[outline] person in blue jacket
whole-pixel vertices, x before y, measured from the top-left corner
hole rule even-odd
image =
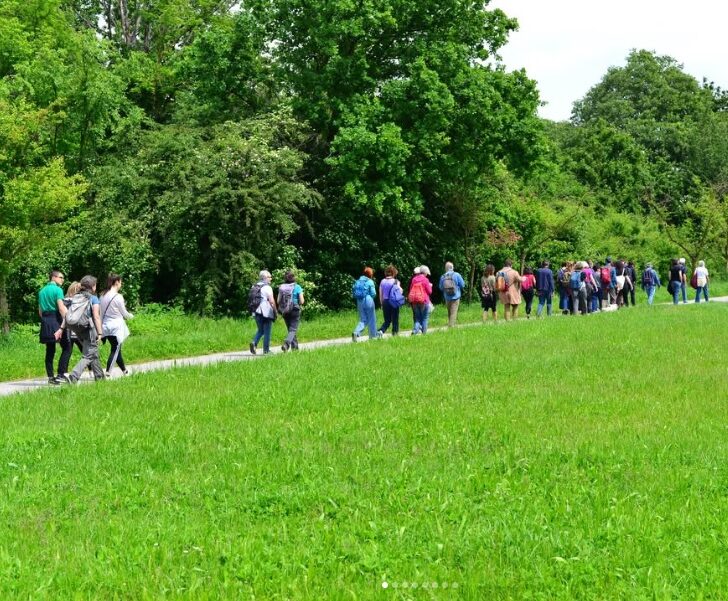
[[[441,277],[439,281],[439,288],[443,295],[446,302],[448,314],[448,327],[453,327],[456,323],[460,300],[463,292],[466,286],[463,277],[459,273],[454,271],[454,267],[453,263],[448,261],[445,265],[445,272]]]
[[[543,310],[545,304],[547,308],[547,315],[552,316],[552,297],[555,289],[553,273],[550,267],[549,261],[543,261],[540,268],[537,270],[536,279],[536,288],[538,292],[539,302],[537,310],[537,317],[541,317]]]
[[[359,315],[359,320],[352,334],[352,340],[356,341],[366,326],[368,329],[369,339],[379,337],[376,324],[376,317],[374,300],[376,296],[376,291],[373,279],[373,269],[370,267],[365,267],[363,274],[354,284],[352,288],[352,295],[356,301]]]

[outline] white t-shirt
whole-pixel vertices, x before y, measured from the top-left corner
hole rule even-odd
[[[270,300],[273,296],[273,291],[271,285],[266,284],[261,287],[261,293],[262,299],[260,304],[256,312],[264,317],[269,318],[273,318],[273,309]]]
[[[700,288],[707,284],[707,279],[709,275],[707,268],[703,267],[697,267],[695,270],[695,274],[697,277],[697,284]]]

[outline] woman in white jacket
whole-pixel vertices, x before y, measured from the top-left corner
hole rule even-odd
[[[122,277],[116,274],[109,274],[107,282],[107,290],[100,300],[100,311],[104,339],[109,341],[111,348],[110,355],[107,362],[106,375],[108,377],[115,361],[125,376],[128,372],[121,353],[121,346],[130,333],[125,320],[134,318],[132,314],[126,310],[124,298],[120,293],[122,285]]]

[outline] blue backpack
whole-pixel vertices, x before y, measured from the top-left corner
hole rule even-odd
[[[356,281],[353,287],[352,292],[354,298],[358,300],[364,300],[368,295],[369,288],[368,287],[368,279],[363,277]]]
[[[405,298],[401,287],[395,282],[390,289],[389,293],[388,302],[391,307],[395,309],[402,307],[405,303]]]
[[[579,271],[575,271],[571,274],[570,281],[570,288],[577,291],[581,289],[582,279],[581,280],[583,272]]]

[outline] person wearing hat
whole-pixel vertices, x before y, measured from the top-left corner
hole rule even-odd
[[[647,304],[652,306],[656,289],[661,286],[659,276],[653,268],[652,263],[647,263],[642,275],[642,288],[648,296]]]
[[[678,264],[681,268],[684,277],[683,277],[680,288],[681,288],[681,292],[682,300],[683,304],[687,304],[687,277],[686,258],[679,258]]]

